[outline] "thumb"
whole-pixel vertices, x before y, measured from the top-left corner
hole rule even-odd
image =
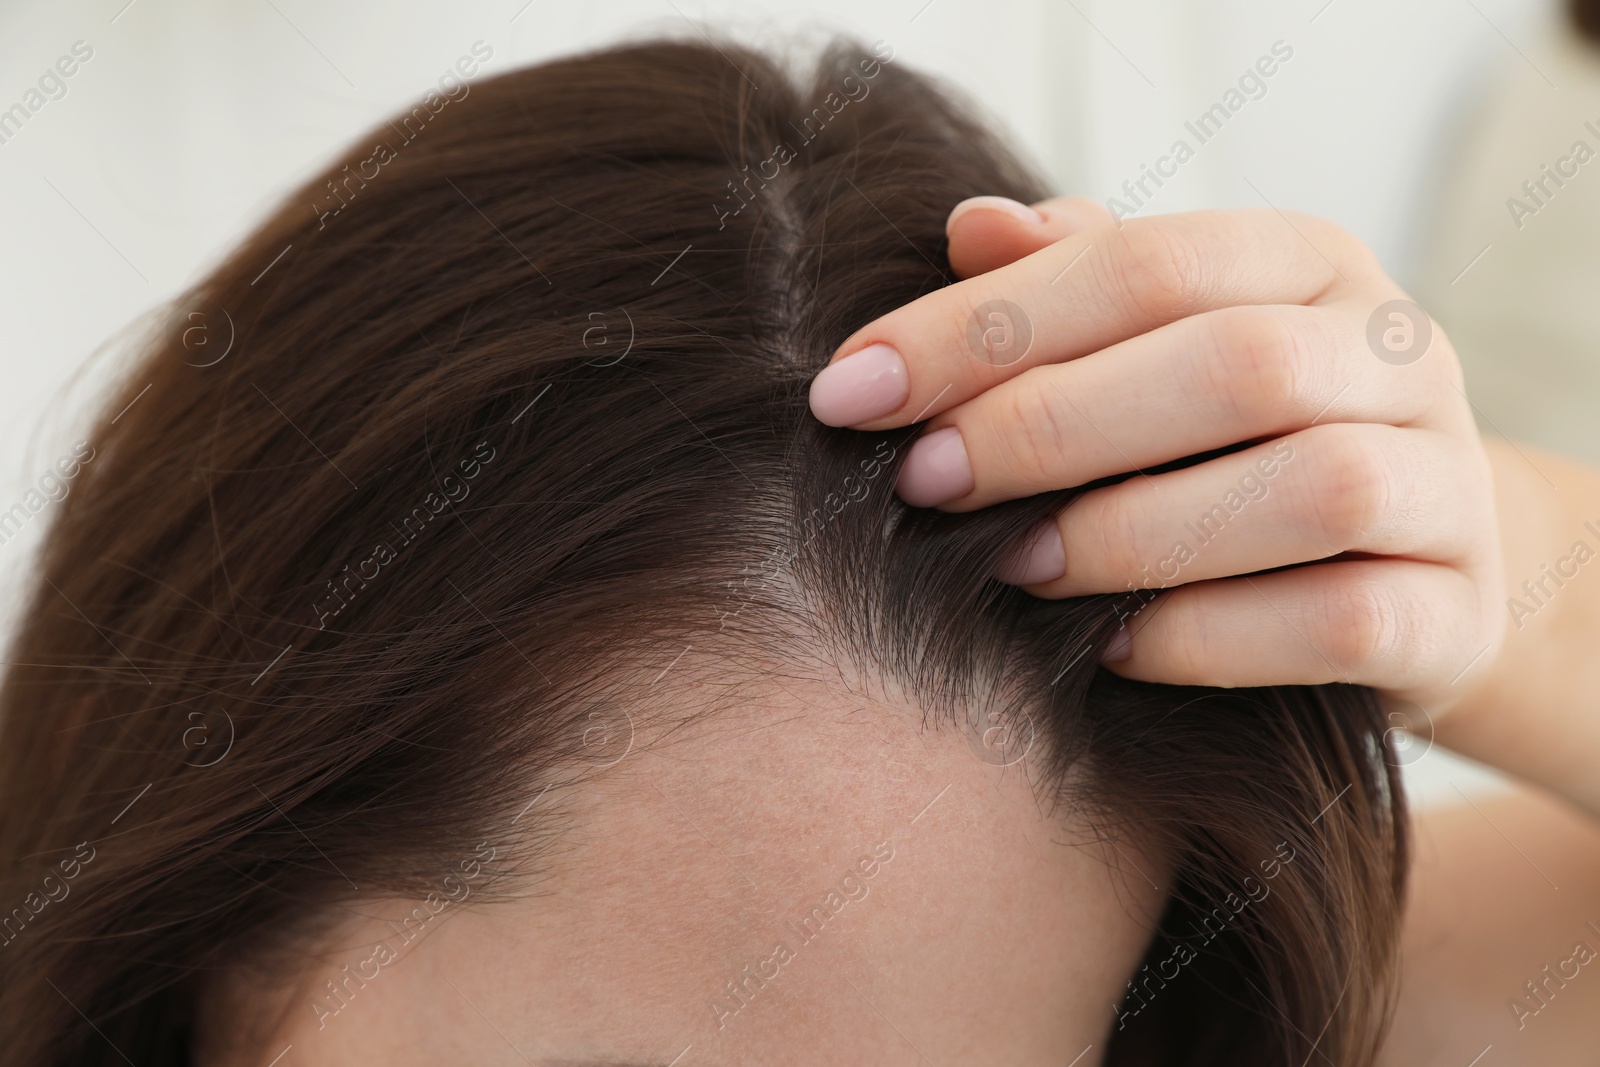
[[[1097,201],[1081,197],[1056,197],[1029,206],[1004,197],[980,196],[961,201],[952,210],[945,226],[949,242],[948,258],[957,275],[964,278],[987,272],[1013,262],[1066,237],[1114,221],[1108,209]]]

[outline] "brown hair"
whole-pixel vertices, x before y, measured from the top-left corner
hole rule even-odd
[[[529,775],[549,775],[582,755],[572,741],[622,671],[685,643],[782,655],[800,643],[894,679],[945,718],[1004,705],[1039,722],[1054,795],[1176,857],[1175,890],[1113,1034],[1110,1065],[1370,1063],[1391,1002],[1404,861],[1402,799],[1373,694],[1345,685],[1221,691],[1128,683],[1095,665],[1130,605],[1123,596],[1044,602],[987,578],[1020,531],[1072,498],[1057,492],[961,516],[905,508],[892,488],[910,434],[832,430],[808,415],[806,385],[842,337],[877,316],[951,280],[942,223],[952,204],[975,193],[1039,200],[1046,189],[963,105],[892,57],[892,49],[836,43],[803,83],[766,55],[730,44],[660,41],[564,59],[438,94],[425,128],[381,126],[295,196],[175,308],[92,429],[95,454],[58,510],[0,701],[0,1034],[0,1064],[186,1063],[197,989],[207,976],[336,911],[352,889],[421,895],[524,799]],[[1193,956],[1176,979],[1163,968],[1176,952]]]
[[[1569,20],[1580,36],[1591,44],[1600,44],[1600,0],[1568,0],[1567,13]]]

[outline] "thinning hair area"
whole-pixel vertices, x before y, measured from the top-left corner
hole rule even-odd
[[[1170,857],[1174,874],[1141,971],[1126,990],[1143,1008],[1111,1032],[1108,1065],[1370,1063],[1393,997],[1405,859],[1403,800],[1376,697],[1362,687],[1183,688],[1128,682],[1099,667],[1100,653],[1143,600],[1129,593],[1045,602],[989,577],[1027,529],[1074,498],[1057,492],[958,515],[905,507],[893,486],[916,427],[876,434],[829,428],[809,415],[806,388],[843,337],[881,314],[953,281],[943,225],[955,202],[984,193],[1037,202],[1050,191],[973,107],[880,46],[841,39],[800,60],[699,38],[627,44],[470,82],[418,132],[381,124],[285,201],[227,260],[155,318],[87,435],[96,451],[55,513],[0,695],[0,903],[9,908],[0,933],[0,1065],[188,1064],[207,991],[238,967],[286,971],[365,899],[436,894],[447,872],[485,903],[518,898],[561,864],[563,820],[578,818],[597,743],[670,744],[677,720],[712,720],[763,678],[827,671],[917,702],[932,729],[971,730],[999,717],[1038,732],[1026,762],[1041,804],[1082,812],[1108,842],[1137,841]],[[1234,908],[1248,878],[1289,857],[1270,894]],[[1149,976],[1183,945],[1184,978],[1148,998]],[[71,863],[70,899],[33,908],[43,878],[63,879]],[[200,321],[232,346],[197,354],[189,331]],[[710,671],[659,673],[685,651]],[[527,806],[552,785],[573,803]]]

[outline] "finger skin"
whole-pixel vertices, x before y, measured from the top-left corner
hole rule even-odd
[[[856,331],[835,353],[833,363],[875,343],[891,345],[905,360],[910,382],[903,401],[889,414],[848,424],[874,430],[903,426],[954,406],[1035,366],[1074,359],[1189,315],[1239,304],[1305,304],[1325,298],[1347,280],[1365,276],[1376,267],[1369,252],[1331,224],[1307,218],[1298,222],[1338,258],[1339,266],[1274,211],[1197,212],[1128,221],[1123,226],[1094,229],[1054,243],[1008,265],[930,293]],[[1032,338],[1010,362],[997,363],[981,343],[996,305],[1006,326],[1026,327]]]
[[[1473,535],[1493,508],[1473,470],[1458,461],[1456,444],[1448,435],[1370,424],[1328,424],[1179,470],[1128,480],[1084,493],[1057,515],[1056,526],[1063,543],[1066,572],[1059,579],[1026,587],[1034,595],[1053,598],[1119,591],[1129,587],[1164,588],[1315,561],[1351,551],[1458,564],[1477,546]]]
[[[1279,436],[1321,421],[1378,422],[1469,430],[1471,421],[1457,395],[1439,387],[1434,369],[1390,366],[1350,347],[1347,336],[1361,328],[1354,311],[1275,306],[1228,309],[1197,315],[1071,362],[1034,368],[930,419],[910,452],[903,477],[915,480],[926,438],[947,427],[957,427],[971,473],[967,491],[952,498],[909,499],[912,504],[956,512],[1139,470],[1236,444]],[[1453,372],[1440,357],[1440,374]]]
[[[1468,575],[1447,566],[1409,560],[1350,560],[1185,586],[1163,593],[1127,621],[1132,654],[1106,666],[1124,677],[1160,683],[1230,687],[1343,682],[1387,689],[1400,695],[1445,687],[1490,638],[1493,605],[1485,605],[1480,588]]]

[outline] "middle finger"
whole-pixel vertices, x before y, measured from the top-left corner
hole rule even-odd
[[[914,506],[937,506],[950,511],[974,510],[1000,501],[1078,485],[1252,440],[1285,434],[1321,422],[1380,422],[1407,426],[1433,411],[1439,396],[1416,367],[1395,367],[1349,347],[1361,335],[1352,309],[1269,306],[1227,309],[1191,317],[1069,363],[1037,367],[931,420],[911,449],[897,484],[902,498]]]

